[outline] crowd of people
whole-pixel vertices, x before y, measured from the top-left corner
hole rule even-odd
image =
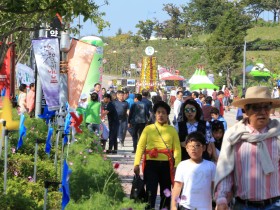
[[[262,86],[249,87],[239,98],[234,89],[232,94],[227,87],[220,91],[214,90],[210,95],[206,89],[192,92],[181,88],[173,89],[171,97],[163,97],[164,92],[159,90],[150,99],[150,92],[144,89],[139,93],[133,93],[126,89],[114,91],[112,87],[107,90],[97,82],[89,95],[82,93],[78,107],[83,110],[84,119],[89,131],[99,135],[101,131],[100,127],[107,117],[109,132],[109,143],[106,153],[111,154],[118,153],[119,146],[123,147],[126,143],[126,133],[129,132],[133,141],[133,148],[131,152],[135,153],[134,166],[134,174],[139,175],[142,170],[146,191],[146,209],[154,209],[159,185],[160,189],[160,209],[205,210],[215,209],[220,210],[232,209],[237,210],[275,210],[280,208],[280,125],[278,119],[271,119],[270,116],[275,114],[275,108],[280,107],[279,92]],[[35,105],[28,100],[34,98],[34,86],[30,85],[30,91],[26,95],[26,86],[22,85],[18,99],[19,111],[28,113],[32,116]],[[224,115],[232,106],[237,108],[236,124],[228,129]],[[173,111],[174,117],[170,122],[169,115]]]
[[[146,188],[146,209],[154,209],[159,184],[160,190],[160,209],[189,209],[206,210],[214,208],[218,210],[229,209],[245,210],[250,209],[280,209],[280,187],[278,178],[280,174],[279,163],[280,146],[279,141],[279,121],[270,119],[270,115],[275,108],[280,107],[280,100],[272,95],[270,90],[266,87],[249,87],[245,94],[239,97],[232,98],[231,93],[227,93],[228,89],[215,91],[210,95],[207,90],[191,92],[180,88],[176,90],[175,97],[164,101],[159,92],[150,99],[148,90],[144,90],[140,93],[132,93],[125,89],[114,92],[110,90],[103,90],[100,100],[104,109],[101,114],[101,118],[107,115],[110,133],[107,153],[117,153],[118,145],[125,146],[126,130],[132,135],[134,149],[130,152],[135,153],[134,168],[134,173],[139,175],[142,171]],[[241,111],[241,117],[236,115],[237,123],[228,129],[224,114],[229,110],[232,105]],[[170,121],[168,116],[173,111],[174,119]]]

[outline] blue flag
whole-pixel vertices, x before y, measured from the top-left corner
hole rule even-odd
[[[19,131],[19,137],[17,147],[17,151],[23,144],[23,137],[26,137],[26,127],[24,125],[25,118],[24,114],[21,114],[20,120]]]
[[[6,94],[6,87],[3,87],[2,91],[1,89],[1,95],[3,98]]]
[[[49,126],[48,133],[46,141],[45,152],[48,154],[50,154],[51,148],[52,147],[51,142],[51,138],[53,133],[53,129],[54,128],[50,127]]]
[[[66,160],[64,160],[63,171],[62,184],[62,188],[60,189],[63,194],[62,197],[62,210],[64,210],[67,204],[69,203],[70,199],[70,195],[69,182],[69,178],[72,171],[69,168],[67,164]]]
[[[64,130],[64,144],[67,144],[68,140],[68,135],[70,132],[71,118],[72,118],[70,113],[69,112],[66,116]]]
[[[48,107],[47,104],[44,108],[44,110],[43,114],[37,116],[40,117],[38,118],[45,119],[46,120],[46,124],[48,124],[50,119],[55,115],[55,111],[50,111],[49,112]]]

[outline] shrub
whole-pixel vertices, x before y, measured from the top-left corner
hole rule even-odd
[[[105,160],[101,145],[97,137],[88,131],[86,127],[82,126],[83,133],[75,136],[76,140],[69,145],[65,145],[63,149],[63,158],[66,158],[69,166],[72,171],[70,178],[70,187],[71,199],[67,209],[123,209],[133,207],[133,209],[144,209],[143,204],[135,204],[126,198],[121,185],[119,177],[113,168],[111,160]],[[60,162],[62,147],[61,145],[62,139],[60,138],[57,155],[58,159],[57,168],[54,164],[55,148],[55,133],[52,139],[52,148],[50,156],[45,154],[45,143],[39,144],[38,149],[36,184],[33,179],[34,167],[34,162],[35,140],[38,138],[44,141],[47,135],[47,125],[40,119],[31,119],[27,117],[25,124],[27,128],[27,135],[24,139],[23,145],[18,151],[14,152],[18,139],[18,132],[10,132],[9,135],[7,186],[6,194],[0,194],[0,203],[1,209],[15,210],[19,209],[32,210],[42,209],[44,204],[44,181],[52,181],[61,182],[61,162]],[[47,209],[60,209],[62,194],[57,188],[49,187],[48,192]],[[4,172],[3,164],[0,164],[0,173]],[[4,180],[0,179],[1,187]],[[4,161],[2,156],[0,161]]]

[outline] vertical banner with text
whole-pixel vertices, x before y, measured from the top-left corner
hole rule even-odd
[[[51,38],[53,39],[48,39],[32,40],[32,44],[33,46],[35,58],[40,79],[42,86],[43,91],[49,110],[59,109],[60,106],[59,101],[59,66],[60,60],[59,43],[57,38]]]
[[[68,53],[68,68],[69,66],[68,75],[68,93],[69,105],[74,108],[76,108],[86,80],[90,66],[92,62],[94,55],[96,51],[96,47],[86,43],[80,41],[74,40],[72,40],[70,50]],[[85,94],[89,94],[89,91],[86,91]]]

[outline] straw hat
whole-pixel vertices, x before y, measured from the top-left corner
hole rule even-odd
[[[246,92],[245,97],[244,99],[237,100],[232,103],[232,105],[236,107],[243,108],[247,104],[266,103],[272,103],[272,107],[275,108],[280,107],[280,99],[275,99],[271,97],[271,93],[268,87],[262,86],[256,86],[252,87],[249,87]]]

